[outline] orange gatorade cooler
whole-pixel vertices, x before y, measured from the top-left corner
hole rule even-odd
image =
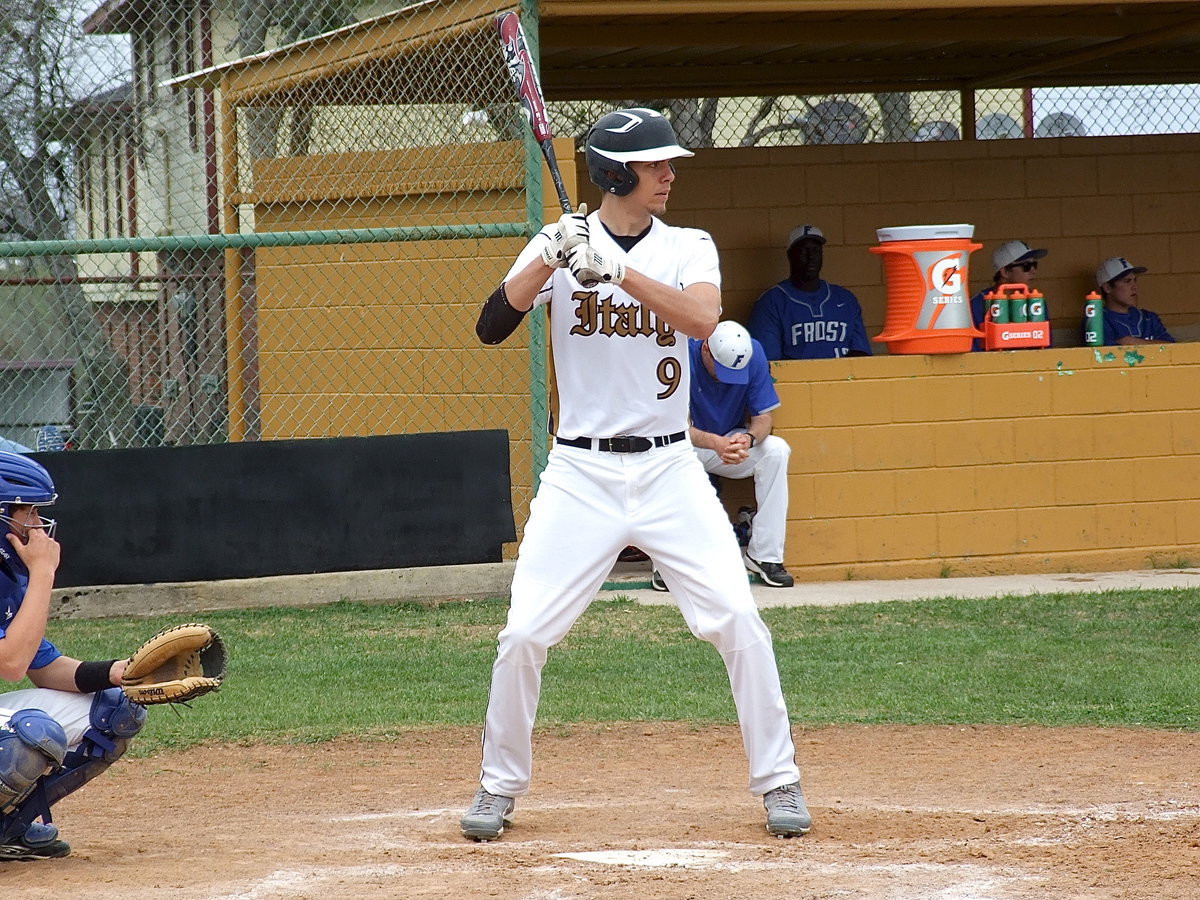
[[[873,340],[887,343],[889,352],[895,354],[934,354],[971,352],[973,340],[985,336],[975,326],[971,314],[968,290],[968,262],[970,253],[982,247],[972,241],[974,226],[969,224],[879,228],[876,233],[881,245],[868,249],[883,257],[887,287],[887,306],[884,330]]]

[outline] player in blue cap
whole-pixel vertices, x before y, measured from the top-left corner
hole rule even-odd
[[[737,322],[723,321],[706,340],[689,339],[691,371],[690,416],[690,438],[701,463],[709,474],[736,479],[753,478],[756,508],[750,540],[744,556],[745,566],[770,587],[792,587],[794,579],[783,565],[788,501],[787,473],[791,450],[786,441],[772,433],[772,411],[781,404],[761,345]],[[652,585],[656,590],[668,590],[658,571],[653,572]]]

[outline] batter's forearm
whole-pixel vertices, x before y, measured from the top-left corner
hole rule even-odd
[[[507,338],[516,328],[525,314],[533,307],[539,292],[545,287],[556,269],[547,266],[539,255],[522,269],[504,281],[486,301],[476,326],[476,333],[485,344],[498,344]]]
[[[704,339],[711,335],[719,320],[721,309],[720,289],[714,284],[703,283],[693,284],[682,290],[659,282],[627,267],[621,288],[678,331],[697,339]]]

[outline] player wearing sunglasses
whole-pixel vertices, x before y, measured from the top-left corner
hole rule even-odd
[[[985,307],[984,294],[995,290],[1001,284],[1021,283],[1031,286],[1037,275],[1038,262],[1047,255],[1048,249],[1033,249],[1024,240],[1011,240],[997,247],[992,256],[993,268],[993,279],[991,284],[973,296],[970,301],[973,320],[978,328],[982,330],[985,316]],[[976,351],[984,350],[984,339],[975,339],[972,349]]]

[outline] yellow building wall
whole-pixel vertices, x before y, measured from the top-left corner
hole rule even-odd
[[[1134,354],[1076,348],[1079,314],[1098,260],[1119,253],[1149,267],[1141,296],[1181,338],[1195,334],[1200,283],[1200,135],[1174,136],[705,150],[680,164],[667,220],[710,230],[722,254],[726,318],[745,320],[760,291],[787,275],[782,243],[799,222],[819,223],[829,236],[824,275],[858,293],[871,335],[882,330],[887,296],[873,229],[888,225],[971,222],[985,250],[975,253],[973,291],[990,279],[990,250],[1013,236],[1050,249],[1040,280],[1056,327],[1056,348],[947,356],[889,356],[880,344],[876,358],[775,363],[783,405],[776,413],[777,431],[793,445],[787,566],[804,580],[1135,568],[1200,559],[1200,343],[1148,348]],[[507,427],[512,440],[515,511],[522,527],[533,482],[528,350],[525,341],[482,349],[472,330],[480,305],[523,244],[517,238],[257,250],[259,353],[264,438],[378,434],[378,421],[398,421],[414,430]],[[437,200],[407,179],[411,161],[401,152],[256,163],[253,200],[259,230],[522,220],[524,216],[521,151],[509,145],[445,149],[448,177]],[[556,150],[576,200],[599,201],[568,140]],[[543,201],[547,221],[560,214],[547,177]],[[745,482],[725,492],[731,509],[743,502]]]
[[[786,565],[801,580],[926,577],[1039,572],[1099,571],[1194,565],[1200,558],[1200,343],[1135,348],[1089,348],[772,363],[783,405],[776,411],[776,432],[792,445]]]

